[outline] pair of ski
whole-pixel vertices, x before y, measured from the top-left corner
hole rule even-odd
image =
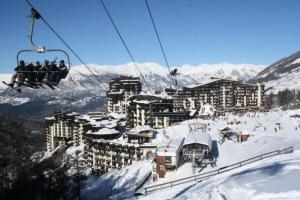
[[[41,85],[43,84],[35,85],[28,85],[30,84],[16,82],[16,84],[23,86],[24,86],[34,89],[38,89],[40,87],[45,88],[43,89],[47,89]],[[1,82],[6,85],[7,85],[7,86],[21,94],[22,94],[22,92],[20,88],[13,87],[12,85],[7,83],[4,81]],[[54,90],[55,88],[50,84],[48,82],[42,81],[42,83],[46,84],[48,87]]]

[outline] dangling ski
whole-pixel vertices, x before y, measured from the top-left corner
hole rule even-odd
[[[47,86],[54,90],[55,90],[55,86],[54,88],[53,85],[50,85],[52,84],[46,81],[42,81],[42,83],[46,84]]]
[[[1,82],[6,85],[7,85],[7,86],[21,94],[22,94],[22,92],[20,88],[16,88],[12,86],[12,85],[7,83],[4,81]]]

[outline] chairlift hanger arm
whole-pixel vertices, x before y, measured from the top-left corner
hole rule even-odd
[[[33,41],[33,37],[35,24],[35,20],[37,20],[41,18],[42,18],[40,14],[32,7],[31,10],[31,12],[29,16],[27,17],[31,18],[31,22],[30,31],[28,37],[30,40],[30,42],[34,48],[38,53],[43,53],[45,51],[45,47],[44,47],[40,45],[36,45]]]
[[[104,84],[103,84],[101,79],[97,76],[101,76],[95,71],[95,72],[90,68],[88,66],[83,60],[72,48],[60,35],[47,21],[41,14],[40,17],[41,19],[44,23],[57,37],[71,52],[88,70],[100,84],[101,84],[107,89],[109,88]],[[25,0],[28,5],[32,8],[34,8],[33,4],[28,0]]]

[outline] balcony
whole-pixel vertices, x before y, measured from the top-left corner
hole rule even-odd
[[[117,157],[118,159],[122,159],[123,158],[122,154],[118,154]]]

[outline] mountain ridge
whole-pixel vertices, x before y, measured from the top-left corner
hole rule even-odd
[[[258,82],[263,83],[265,84],[267,89],[268,89],[268,93],[277,93],[280,91],[287,89],[300,89],[300,55],[300,51],[297,52],[278,60],[257,74],[253,79],[249,80],[249,82]]]

